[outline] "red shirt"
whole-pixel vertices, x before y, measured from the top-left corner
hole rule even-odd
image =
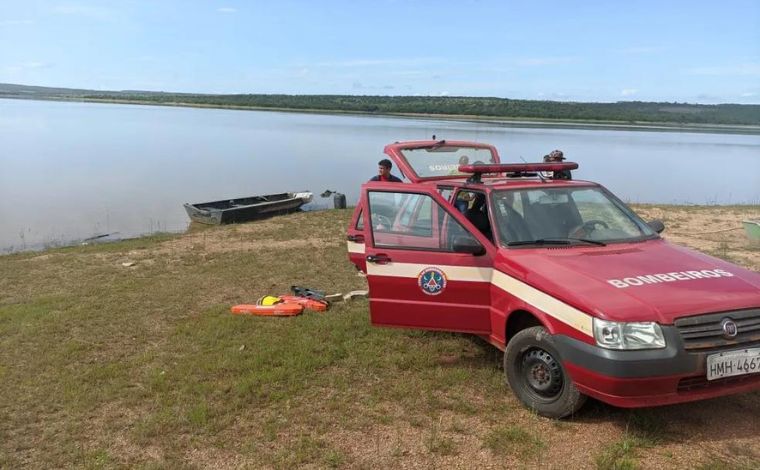
[[[377,175],[370,179],[370,181],[392,182],[402,182],[402,180],[394,175],[390,174],[386,177],[386,176]]]

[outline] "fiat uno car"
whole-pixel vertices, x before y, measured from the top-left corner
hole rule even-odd
[[[370,316],[373,325],[473,333],[503,351],[506,381],[520,401],[543,416],[558,418],[577,412],[588,396],[619,407],[640,407],[679,403],[760,389],[760,274],[663,240],[658,234],[665,228],[660,221],[645,222],[609,191],[597,183],[565,179],[568,171],[579,167],[574,163],[502,164],[494,146],[471,142],[419,141],[389,144],[384,150],[408,181],[403,183],[373,182],[362,185],[361,197],[348,230],[349,260],[366,273],[370,291]]]

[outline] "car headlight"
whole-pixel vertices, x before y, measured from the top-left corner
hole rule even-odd
[[[660,326],[654,322],[614,322],[593,318],[593,325],[594,337],[598,346],[609,349],[630,350],[651,349],[666,348],[665,340]]]

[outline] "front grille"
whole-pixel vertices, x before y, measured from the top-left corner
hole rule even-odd
[[[712,352],[726,350],[741,346],[748,346],[754,343],[760,344],[760,308],[747,310],[733,311],[681,318],[675,321],[676,326],[687,351],[694,352]],[[737,333],[735,337],[728,339],[723,336],[722,321],[727,318],[732,320],[737,324]]]
[[[706,376],[690,377],[684,378],[679,381],[677,388],[678,392],[685,392],[694,391],[717,388],[725,386],[730,386],[739,384],[756,382],[760,383],[760,374],[756,373],[754,374],[730,377],[708,381]]]

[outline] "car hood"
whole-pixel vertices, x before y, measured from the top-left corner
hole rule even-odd
[[[707,255],[657,239],[638,243],[612,244],[605,247],[570,246],[499,250],[497,265],[506,273],[568,304],[597,317],[617,321],[656,321],[663,324],[672,324],[675,319],[685,316],[742,309],[760,306],[760,274]]]

